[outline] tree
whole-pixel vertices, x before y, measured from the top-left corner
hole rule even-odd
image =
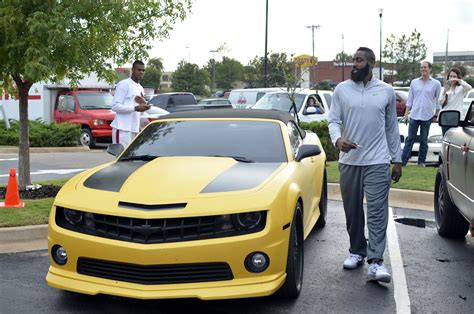
[[[206,69],[212,78],[215,70],[215,87],[226,89],[232,89],[235,82],[243,80],[243,71],[244,67],[240,62],[234,59],[230,58],[224,56],[221,62],[217,62],[213,59],[209,60]]]
[[[21,190],[31,183],[30,175],[28,113],[28,93],[33,83],[41,81],[59,81],[66,77],[71,80],[73,87],[87,73],[96,72],[98,76],[112,82],[115,76],[111,62],[121,64],[146,57],[151,41],[156,38],[166,37],[176,20],[184,19],[191,6],[191,0],[159,0],[150,2],[145,0],[124,1],[80,1],[82,2],[26,0],[22,1],[2,1],[0,8],[0,39],[2,43],[0,47],[0,78],[4,83],[2,89],[9,91],[15,88],[19,95],[20,138],[19,143],[19,185]],[[9,77],[16,86],[8,85]]]
[[[189,63],[184,60],[182,60],[179,64],[173,76],[172,81],[172,87],[174,91],[190,92],[196,95],[206,96],[210,94],[206,88],[210,83],[210,76],[208,72],[204,69],[200,69],[196,64]]]
[[[352,62],[352,55],[350,54],[346,54],[345,52],[341,52],[337,54],[334,60],[334,61],[339,62],[345,61],[346,62]]]
[[[268,71],[267,82],[267,87],[273,87],[286,86],[288,78],[286,74],[292,74],[294,70],[294,66],[292,62],[287,57],[286,53],[270,53],[267,62]],[[251,60],[249,65],[254,67],[254,70],[246,69],[245,72],[247,74],[252,73],[253,78],[255,81],[251,83],[257,86],[255,87],[263,87],[264,77],[263,78],[264,61],[264,57],[256,57],[252,60]],[[252,77],[244,76],[244,80]]]
[[[411,80],[419,75],[419,63],[425,59],[426,57],[427,48],[420,33],[415,30],[408,36],[404,34],[397,38],[393,33],[387,39],[384,47],[383,54],[393,70],[397,70],[397,79],[404,81]]]
[[[147,64],[147,66],[143,80],[141,81],[141,85],[145,86],[146,87],[152,87],[155,89],[159,89],[160,87],[161,77],[163,70],[163,64],[161,59],[159,58],[151,58]]]

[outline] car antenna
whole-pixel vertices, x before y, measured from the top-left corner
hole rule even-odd
[[[294,100],[292,100],[292,105],[290,106],[289,113],[291,114],[292,110],[294,113],[294,117],[298,124],[300,123],[299,117],[297,112],[297,108]]]

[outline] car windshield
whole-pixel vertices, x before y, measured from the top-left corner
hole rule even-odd
[[[81,109],[111,109],[112,107],[113,96],[108,93],[92,93],[86,92],[88,93],[77,93],[77,98],[79,105]]]
[[[292,102],[288,93],[283,92],[281,93],[268,93],[263,96],[251,109],[271,109],[289,112]],[[305,98],[305,94],[295,94],[295,102],[298,113]]]
[[[202,121],[187,120],[183,121],[166,121],[150,124],[128,148],[120,158],[133,160],[134,156],[147,156],[150,160],[152,156],[158,157],[167,156],[211,156],[226,157],[254,162],[286,162],[287,158],[280,125],[276,122],[232,120],[212,120]]]

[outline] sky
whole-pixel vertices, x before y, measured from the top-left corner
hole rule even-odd
[[[442,2],[431,0],[324,0],[268,0],[268,33],[267,48],[268,52],[284,52],[288,55],[312,54],[312,31],[305,26],[320,25],[319,29],[314,29],[314,49],[319,61],[331,61],[341,50],[352,55],[361,45],[373,49],[378,59],[380,42],[380,23],[382,31],[382,44],[391,33],[398,37],[403,34],[410,35],[413,30],[420,32],[428,50],[426,60],[433,60],[433,52],[444,52],[448,41],[448,51],[474,51],[474,0],[447,0]],[[168,38],[153,42],[154,47],[149,53],[150,58],[162,58],[165,71],[174,71],[180,61],[185,60],[203,67],[213,56],[219,61],[224,56],[236,59],[245,65],[256,56],[263,56],[265,49],[265,0],[195,0],[191,11],[184,21],[177,21]],[[209,52],[222,46],[226,47],[225,51],[218,53]],[[382,19],[379,16],[379,8],[383,9]]]

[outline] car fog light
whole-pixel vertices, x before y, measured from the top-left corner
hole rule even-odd
[[[269,265],[269,260],[268,256],[264,253],[260,252],[253,252],[246,257],[245,261],[245,265],[246,269],[250,272],[257,273],[264,272],[262,271],[266,270]]]
[[[82,223],[83,221],[83,214],[82,212],[70,209],[64,208],[63,211],[64,216],[67,221],[71,224],[74,225],[78,225]]]
[[[59,245],[54,245],[52,249],[52,257],[55,262],[60,265],[65,265],[67,262],[68,258],[66,250],[63,247]]]

